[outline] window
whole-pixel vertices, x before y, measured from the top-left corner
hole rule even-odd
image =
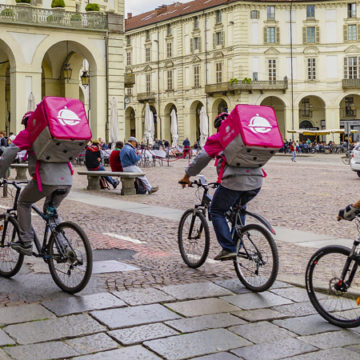
[[[127,46],[131,46],[131,41],[130,36],[126,36],[126,44]]]
[[[253,19],[259,19],[259,11],[257,10],[252,10],[250,13],[250,18]]]
[[[218,24],[222,23],[222,15],[221,10],[217,10],[216,13],[216,24]]]
[[[348,6],[348,18],[356,18],[356,3],[349,3]]]
[[[127,52],[127,65],[131,65],[132,63],[132,53],[131,52]]]
[[[306,30],[306,43],[315,43],[315,27],[307,27]]]
[[[220,45],[223,45],[223,32],[216,32],[214,35],[214,47],[216,47]]]
[[[148,46],[146,49],[145,47],[145,62],[150,62],[151,60],[151,50]]]
[[[173,43],[169,42],[167,44],[167,58],[171,58],[172,56],[172,44]]]
[[[199,28],[199,19],[196,15],[196,17],[194,17],[194,30],[200,29]]]
[[[267,6],[267,20],[274,20],[275,18],[275,7],[273,6]]]
[[[309,109],[311,108],[310,99],[306,98],[304,99],[303,100],[301,106],[301,116],[304,117],[308,117],[308,118],[312,117],[312,111]]]
[[[310,19],[315,18],[315,5],[307,5],[306,10],[306,16],[309,20],[310,17]]]
[[[357,39],[357,26],[356,24],[352,24],[347,26],[347,40],[352,41],[358,40]]]
[[[221,83],[222,81],[222,63],[220,62],[218,63],[216,63],[216,83]]]
[[[146,93],[150,93],[151,91],[151,74],[149,73],[150,74],[146,74]]]
[[[307,61],[307,68],[308,80],[316,80],[316,59],[314,58],[308,58]]]
[[[130,96],[132,95],[132,88],[128,88],[126,89],[127,91],[127,95]]]
[[[345,57],[344,60],[344,78],[347,79],[359,79],[359,57]]]
[[[275,43],[275,37],[276,33],[275,31],[275,27],[267,27],[266,30],[266,43]]]
[[[201,46],[201,44],[200,37],[194,37],[192,40],[192,51],[195,50],[200,50]]]
[[[199,88],[200,86],[200,65],[195,65],[194,68],[194,86],[195,88]]]
[[[168,70],[167,73],[167,90],[173,90],[173,70]]]
[[[150,39],[150,34],[149,30],[146,30],[146,41],[149,41]]]
[[[269,81],[271,82],[275,82],[276,80],[276,60],[274,59],[269,59],[268,61],[268,65]]]
[[[354,102],[354,98],[352,97],[345,97],[345,115],[348,116],[356,116],[356,111]]]
[[[167,27],[167,36],[171,36],[172,33],[171,24],[168,24]]]

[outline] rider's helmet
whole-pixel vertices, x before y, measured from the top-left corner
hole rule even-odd
[[[230,115],[226,112],[223,112],[218,115],[217,116],[214,121],[214,126],[216,129],[219,128],[223,120],[224,120]]]
[[[25,126],[25,127],[27,126],[27,122],[29,118],[33,113],[33,111],[29,111],[25,113],[22,119],[21,124]]]

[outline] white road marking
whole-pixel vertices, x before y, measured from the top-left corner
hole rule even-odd
[[[132,238],[127,236],[115,234],[116,233],[103,233],[104,235],[112,237],[117,239],[127,241],[136,244],[142,244],[146,243],[146,242],[135,239]]]

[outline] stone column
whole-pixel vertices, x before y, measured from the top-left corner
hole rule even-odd
[[[5,130],[5,126],[7,118],[7,108],[5,100],[5,93],[6,81],[6,77],[4,76],[0,76],[0,130]]]
[[[325,119],[326,129],[340,129],[340,108],[335,106],[333,107],[326,106],[325,111]],[[340,134],[331,134],[326,136],[326,142],[333,141],[338,144],[340,143]]]

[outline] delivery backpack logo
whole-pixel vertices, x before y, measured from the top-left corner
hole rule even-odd
[[[79,124],[81,120],[80,119],[75,112],[74,112],[66,108],[66,106],[58,112],[58,116],[57,117],[61,125],[66,126],[66,125],[73,126],[77,125]]]
[[[252,132],[256,134],[261,133],[261,134],[265,134],[271,131],[272,129],[272,127],[268,120],[256,114],[256,116],[252,118],[251,119],[249,125],[248,125]]]

